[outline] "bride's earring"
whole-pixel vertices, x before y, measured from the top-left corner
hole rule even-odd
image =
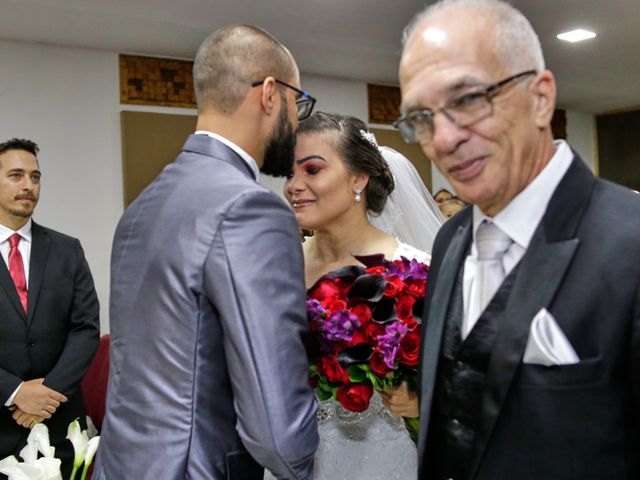
[[[360,202],[361,200],[361,196],[362,190],[358,188],[355,191],[355,193],[354,198],[356,202]]]

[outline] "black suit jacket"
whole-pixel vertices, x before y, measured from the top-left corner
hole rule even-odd
[[[640,196],[619,186],[596,178],[577,156],[554,193],[546,212],[523,258],[502,319],[490,363],[483,395],[481,426],[476,435],[473,478],[499,480],[639,478],[640,422]],[[463,263],[471,239],[472,211],[469,207],[444,224],[435,242],[425,307],[425,325],[422,342],[421,393],[421,426],[419,448],[420,478],[435,479],[430,458],[430,417],[444,320],[456,274]],[[547,367],[522,363],[532,318],[545,307],[554,317],[580,358],[579,364]]]
[[[8,408],[2,406],[22,381],[44,377],[45,385],[69,397],[69,401],[61,405],[51,419],[45,421],[49,429],[52,445],[64,440],[69,423],[79,416],[83,420],[84,410],[80,384],[97,348],[99,336],[99,306],[91,274],[79,241],[73,238],[43,227],[33,222],[28,293],[28,310],[25,314],[5,262],[0,261],[0,416],[0,458],[12,453],[25,442],[29,431],[15,423]]]

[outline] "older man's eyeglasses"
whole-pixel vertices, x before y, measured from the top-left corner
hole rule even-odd
[[[493,114],[493,108],[492,99],[497,96],[505,85],[530,75],[537,74],[536,70],[528,70],[516,74],[481,89],[468,92],[448,102],[439,109],[433,110],[428,108],[410,112],[398,118],[394,125],[400,132],[406,143],[415,143],[429,141],[433,138],[435,129],[434,122],[435,113],[441,112],[454,124],[459,127],[464,128]]]
[[[316,103],[316,99],[306,92],[299,89],[291,85],[277,79],[274,79],[276,83],[293,90],[297,93],[296,100],[297,114],[298,120],[304,120],[310,116]],[[264,80],[256,81],[251,84],[252,88],[262,85]]]

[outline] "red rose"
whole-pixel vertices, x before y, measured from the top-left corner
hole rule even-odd
[[[321,303],[327,311],[327,318],[333,313],[340,310],[345,310],[347,307],[347,303],[342,299],[338,297],[333,296],[325,298]]]
[[[404,283],[399,277],[395,276],[391,276],[386,278],[387,283],[384,289],[384,295],[388,297],[397,297],[404,289]]]
[[[417,367],[419,361],[420,339],[419,335],[415,332],[410,332],[403,337],[400,343],[398,354],[398,358],[401,363],[409,367]]]
[[[321,371],[327,378],[330,382],[347,384],[350,380],[348,374],[340,364],[335,356],[331,355],[332,356],[325,356],[321,358]]]
[[[392,262],[403,272],[407,270],[406,269],[405,262],[404,261],[400,259],[397,259]]]
[[[371,318],[371,310],[368,305],[363,303],[364,304],[359,304],[354,306],[351,311],[359,320],[361,324],[361,328],[363,328],[370,322]]]
[[[414,296],[408,295],[401,295],[398,299],[396,303],[396,314],[399,319],[403,321],[413,317],[413,308],[416,300]]]
[[[318,384],[318,378],[314,376],[309,378],[309,383],[310,385],[313,389],[317,388]]]
[[[386,330],[385,325],[374,322],[370,322],[365,328],[365,332],[370,342],[375,344],[377,336],[385,334]]]
[[[373,393],[373,389],[371,385],[367,384],[353,384],[349,385],[344,385],[338,388],[336,396],[337,399],[342,406],[348,410],[356,412],[361,412],[367,409],[369,405],[369,401]]]
[[[367,336],[362,330],[358,329],[354,332],[352,339],[348,342],[349,347],[350,346],[362,343],[367,343]]]
[[[417,322],[413,313],[413,307],[416,300],[414,296],[408,295],[401,295],[398,299],[396,303],[396,314],[399,320],[404,324],[411,330],[415,329],[417,325]]]
[[[326,279],[321,281],[315,286],[310,294],[310,297],[322,301],[327,298],[338,297],[342,296],[339,288],[332,279]]]
[[[335,287],[337,288],[340,293],[340,297],[346,298],[346,296],[348,292],[352,285],[352,282],[346,282],[339,278],[337,278],[334,282]]]
[[[374,266],[366,269],[365,272],[368,274],[376,275],[381,276],[386,270],[384,266]]]
[[[406,285],[405,292],[415,296],[416,297],[424,297],[426,289],[426,280],[407,280]]]
[[[372,354],[371,358],[369,363],[372,371],[377,375],[382,377],[386,375],[390,370],[384,361],[384,357],[382,352],[375,350]]]

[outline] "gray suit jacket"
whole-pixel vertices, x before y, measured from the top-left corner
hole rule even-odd
[[[256,461],[283,478],[312,479],[314,453],[317,446],[316,403],[307,378],[307,359],[301,338],[307,330],[302,252],[295,217],[280,198],[256,182],[245,162],[228,147],[206,135],[191,135],[180,154],[126,210],[116,230],[112,254],[110,314],[111,343],[110,374],[106,413],[94,479],[262,479],[262,471]]]

